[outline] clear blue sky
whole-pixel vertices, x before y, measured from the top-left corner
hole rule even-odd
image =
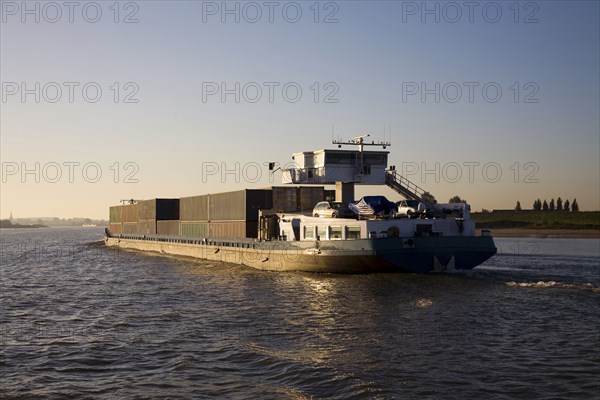
[[[239,23],[235,14],[222,14],[223,2],[177,1],[121,2],[117,16],[112,2],[97,2],[103,14],[97,17],[95,3],[81,2],[72,10],[42,2],[2,2],[0,42],[2,184],[0,210],[1,218],[39,216],[107,217],[107,207],[123,198],[174,197],[280,184],[279,172],[272,184],[265,166],[256,182],[254,165],[270,161],[288,163],[292,153],[331,147],[331,132],[346,139],[369,132],[375,140],[383,139],[384,127],[391,127],[390,163],[409,173],[408,177],[443,201],[456,194],[468,200],[474,209],[512,208],[519,199],[525,209],[538,198],[576,199],[583,210],[600,210],[600,9],[597,1],[488,2],[478,2],[471,11],[461,2],[391,2],[363,1],[275,3],[271,20],[265,3],[227,2],[228,9],[239,9]],[[239,172],[202,177],[202,172],[216,165],[235,171],[239,161]],[[234,95],[207,92],[223,84],[235,92],[236,81],[240,86],[238,104]],[[395,193],[385,187],[363,187],[358,194],[381,193],[395,199]],[[35,172],[23,175],[23,167],[35,171],[39,162],[39,184]],[[298,87],[303,91],[297,102],[290,101]],[[102,98],[93,103],[96,87],[102,89]],[[138,182],[124,183],[129,172]],[[255,103],[257,84],[263,95]],[[73,102],[69,98],[69,84],[73,89]],[[269,84],[275,90],[269,102]],[[498,87],[503,95],[494,102]],[[423,168],[437,172],[421,175]],[[432,91],[422,98],[422,88]],[[281,90],[288,83],[287,98]]]

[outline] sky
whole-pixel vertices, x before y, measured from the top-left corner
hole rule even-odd
[[[530,208],[536,199],[576,198],[581,210],[600,210],[600,3],[596,1],[515,1],[435,2],[387,1],[210,2],[194,1],[69,2],[0,1],[0,78],[2,85],[0,109],[0,153],[2,168],[0,211],[1,218],[42,216],[108,218],[108,207],[130,198],[178,197],[281,184],[281,172],[268,172],[267,162],[290,164],[292,153],[333,147],[331,137],[347,139],[369,133],[372,140],[391,140],[389,161],[399,172],[443,202],[456,195],[469,201],[473,210],[512,209],[519,200],[523,208]],[[383,194],[395,201],[400,196],[385,186],[359,186],[356,195]]]

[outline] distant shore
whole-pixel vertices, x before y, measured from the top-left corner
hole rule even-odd
[[[537,238],[593,238],[600,239],[600,230],[591,229],[587,230],[571,229],[543,229],[521,228],[495,228],[493,229],[488,229],[493,237],[514,237]],[[476,229],[477,235],[480,235],[481,229]]]
[[[48,226],[39,224],[28,225],[12,224],[14,225],[6,226],[0,226],[1,229],[22,229],[41,228],[48,228]]]

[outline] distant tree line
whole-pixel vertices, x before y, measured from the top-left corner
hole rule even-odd
[[[424,192],[422,196],[422,199],[426,201],[430,204],[437,204],[437,200],[435,198],[432,194],[428,192]],[[455,195],[448,200],[448,203],[467,203],[467,200]]]
[[[533,204],[533,211],[571,211],[575,212],[579,211],[579,206],[576,199],[573,199],[573,201],[571,204],[568,199],[563,203],[561,197],[558,197],[556,201],[552,198],[549,203],[545,199],[543,202],[539,199],[535,200]],[[518,200],[514,211],[521,211],[521,206]]]
[[[0,228],[34,228],[47,227],[46,225],[40,224],[25,224],[13,223],[8,219],[4,219],[0,220]]]
[[[533,211],[566,211],[579,212],[579,206],[576,199],[574,198],[571,204],[568,199],[564,201],[559,196],[556,201],[552,198],[549,203],[545,199],[543,202],[539,199],[535,200],[533,204]],[[437,204],[437,201],[433,195],[428,192],[423,192],[422,198],[430,204]],[[467,200],[455,195],[449,199],[448,203],[467,203]],[[523,211],[520,202],[518,200],[514,209],[516,211]],[[481,212],[488,212],[490,211],[485,209]]]
[[[107,220],[94,219],[90,218],[79,217],[69,218],[47,217],[43,217],[39,218],[17,218],[13,219],[12,224],[34,224],[52,226],[80,226],[83,224],[95,224],[99,226],[108,224]]]
[[[458,196],[456,195],[452,197],[451,197],[448,202],[451,203],[467,203],[467,201],[466,199],[462,199]]]

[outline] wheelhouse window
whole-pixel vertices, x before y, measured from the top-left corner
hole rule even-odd
[[[342,238],[342,227],[340,226],[332,226],[328,229],[330,229],[330,233],[329,238],[332,240],[341,240]]]
[[[345,231],[346,229],[346,239],[360,239],[361,235],[361,230],[359,226],[346,226]]]
[[[314,239],[314,227],[312,226],[304,226],[304,238],[307,239]]]
[[[372,165],[383,166],[387,165],[387,154],[383,153],[367,153],[363,155],[363,162],[368,165]]]
[[[319,240],[327,240],[327,227],[325,226],[318,226],[317,229],[317,235],[319,238]]]
[[[342,151],[340,152],[330,151],[325,153],[325,164],[330,165],[357,165],[357,152],[348,152]]]

